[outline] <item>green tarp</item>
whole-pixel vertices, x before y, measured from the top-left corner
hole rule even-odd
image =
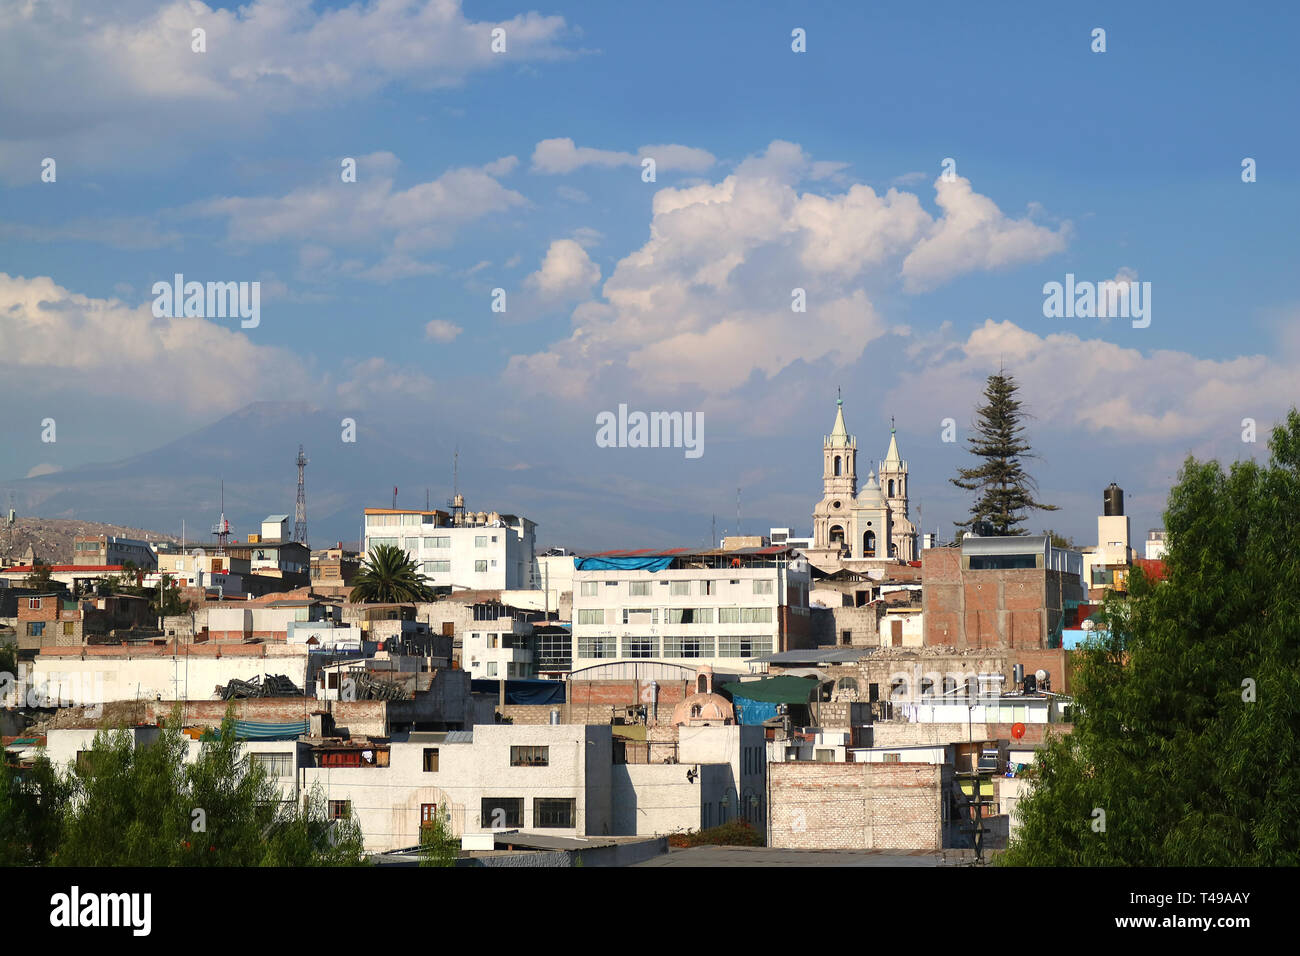
[[[741,697],[758,702],[807,704],[819,682],[814,678],[783,675],[756,681],[728,683],[721,688],[733,697]]]

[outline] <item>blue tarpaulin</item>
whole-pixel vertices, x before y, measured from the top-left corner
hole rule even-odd
[[[653,572],[661,571],[669,567],[673,559],[672,556],[655,556],[651,557],[600,557],[580,558],[576,560],[575,565],[576,570],[647,570]]]
[[[732,701],[736,711],[738,723],[742,725],[762,725],[766,720],[776,717],[778,704],[774,702],[756,701],[734,695]]]
[[[531,680],[522,679],[507,679],[506,684],[506,704],[534,705],[561,704],[565,702],[565,683],[561,681]],[[492,679],[477,679],[471,681],[471,692],[497,695],[499,691],[499,681]]]

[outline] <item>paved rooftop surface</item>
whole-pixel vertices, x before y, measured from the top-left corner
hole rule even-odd
[[[635,865],[645,867],[671,866],[730,867],[763,866],[846,866],[933,867],[941,865],[942,854],[934,851],[777,849],[764,847],[734,847],[707,846],[691,848],[671,848],[669,853]]]

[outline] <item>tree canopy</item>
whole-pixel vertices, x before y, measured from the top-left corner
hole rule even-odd
[[[392,545],[378,545],[369,552],[355,577],[349,599],[353,602],[376,603],[393,603],[430,601],[434,599],[433,589],[425,584],[414,561],[410,559],[405,551]]]
[[[1011,375],[1001,372],[989,376],[984,393],[985,403],[977,408],[973,435],[969,440],[970,452],[983,461],[976,467],[958,469],[958,477],[950,480],[957,487],[978,493],[967,522],[954,522],[958,528],[973,528],[978,525],[987,525],[988,533],[996,535],[1016,535],[1025,533],[1021,526],[1029,509],[1055,511],[1058,506],[1042,504],[1035,499],[1036,485],[1025,469],[1023,459],[1032,457],[1031,446],[1024,436],[1023,404],[1016,396],[1019,387]]]
[[[1239,460],[1225,472],[1218,462],[1185,461],[1164,513],[1168,547],[1164,581],[1151,582],[1133,568],[1127,598],[1109,597],[1101,615],[1103,629],[1076,655],[1076,703],[1073,733],[1050,741],[1034,762],[1032,791],[1019,803],[1021,824],[1003,862],[1028,865],[1272,866],[1300,864],[1300,554],[1293,535],[1300,524],[1300,415],[1294,408],[1272,434],[1268,465]]]

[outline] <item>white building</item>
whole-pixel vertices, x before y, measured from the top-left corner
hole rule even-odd
[[[1145,544],[1145,559],[1150,560],[1163,559],[1167,552],[1167,532],[1162,529],[1150,529]]]
[[[463,632],[461,655],[462,666],[471,673],[471,679],[531,678],[535,676],[532,648],[533,625],[526,614],[500,604],[486,602],[472,606],[473,619]]]
[[[400,510],[367,508],[364,513],[364,546],[367,553],[380,544],[402,548],[416,564],[427,583],[443,594],[463,590],[531,589],[536,587],[535,523],[519,516],[489,512]]]
[[[809,595],[810,577],[808,562],[785,546],[724,551],[610,552],[578,559],[574,572],[572,669],[621,660],[656,660],[695,666],[707,664],[723,671],[736,671],[744,660],[801,646],[810,639]]]

